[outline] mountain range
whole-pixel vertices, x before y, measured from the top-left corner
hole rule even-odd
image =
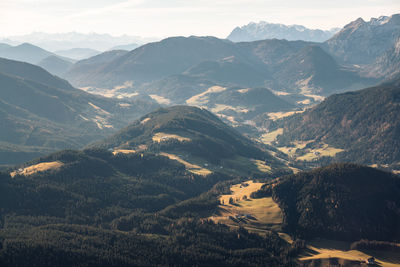
[[[133,83],[134,87],[130,89],[131,93],[136,91],[144,93],[151,92],[154,87],[164,84],[163,79],[167,80],[169,85],[174,80],[178,81],[192,79],[206,81],[214,85],[236,85],[248,87],[261,86],[292,93],[302,93],[304,86],[311,93],[327,95],[333,90],[337,91],[361,88],[373,82],[368,78],[361,77],[354,69],[342,67],[328,54],[314,44],[301,41],[269,40],[247,43],[236,43],[211,37],[176,37],[166,39],[160,42],[145,45],[116,58],[112,58],[100,65],[82,70],[76,70],[74,65],[64,77],[77,87],[90,87],[111,88],[122,85],[127,82]],[[288,81],[286,73],[297,67],[298,71]],[[164,98],[172,99],[172,103],[176,103],[173,96],[168,96],[168,92],[162,89]],[[308,67],[306,73],[298,66],[299,61]],[[184,96],[191,97],[199,92],[186,91]],[[247,75],[236,75],[243,72]],[[203,91],[207,89],[203,87]]]
[[[271,39],[285,39],[291,41],[295,40],[299,40],[315,42],[323,42],[327,40],[333,36],[339,29],[335,28],[330,30],[309,29],[301,25],[287,25],[274,23],[270,23],[263,21],[257,23],[252,22],[246,25],[240,27],[236,27],[229,35],[227,38],[228,39],[234,42],[248,42],[260,40]]]
[[[373,63],[376,59],[388,50],[392,49],[400,36],[400,14],[395,14],[391,16],[382,16],[378,18],[373,18],[369,21],[365,21],[361,18],[358,19],[348,24],[334,36],[324,43],[326,49],[341,62],[360,65],[369,64]]]
[[[158,38],[144,38],[137,36],[130,36],[126,35],[118,36],[114,36],[107,34],[103,34],[91,33],[87,34],[75,32],[61,33],[53,33],[55,34],[39,32],[35,32],[30,34],[25,35],[9,36],[5,39],[0,41],[14,45],[27,42],[42,47],[47,50],[52,51],[66,50],[83,47],[101,51],[105,51],[119,45],[126,45],[134,43],[143,44],[153,41],[158,40]]]

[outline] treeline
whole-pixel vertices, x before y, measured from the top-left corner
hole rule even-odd
[[[209,221],[201,221],[188,218],[183,218],[168,224],[166,234],[162,235],[156,234],[147,235],[130,232],[113,231],[84,226],[56,224],[33,228],[27,231],[22,231],[14,237],[8,237],[2,240],[2,248],[0,252],[0,265],[5,266],[216,266],[296,266],[293,257],[298,251],[298,246],[290,246],[277,235],[273,233],[263,236],[249,233],[243,228],[234,231],[223,225],[217,225]],[[3,232],[2,235],[12,235]]]
[[[400,253],[400,245],[397,243],[383,241],[369,240],[364,239],[362,240],[351,243],[350,249],[355,250],[371,250],[390,251]]]

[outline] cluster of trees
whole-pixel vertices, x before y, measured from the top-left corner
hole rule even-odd
[[[392,251],[400,253],[400,245],[396,243],[391,242],[383,241],[370,240],[362,239],[351,244],[350,249],[357,250],[375,250],[388,251]]]
[[[334,164],[329,166],[284,177],[272,188],[272,195],[283,211],[284,216],[283,229],[295,236],[305,238],[319,237],[354,241],[362,239],[394,241],[400,240],[400,212],[400,197],[398,193],[400,189],[400,178],[395,175],[372,168],[351,164]],[[256,195],[270,194],[271,188],[265,187]]]

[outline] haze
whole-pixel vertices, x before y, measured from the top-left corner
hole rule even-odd
[[[299,24],[311,28],[329,29],[335,27],[341,27],[360,16],[367,20],[374,17],[396,13],[400,10],[400,2],[396,0],[352,0],[325,1],[311,0],[306,1],[286,0],[282,1],[270,0],[199,0],[195,1],[181,0],[90,0],[86,1],[76,0],[63,1],[59,0],[1,0],[0,5],[0,35],[7,36],[26,34],[33,32],[45,32],[52,33],[76,31],[86,33],[93,32],[117,35],[125,34],[146,37],[156,36],[161,37],[183,35],[210,35],[225,38],[234,27],[249,23],[251,21],[265,21],[274,23],[293,24]]]

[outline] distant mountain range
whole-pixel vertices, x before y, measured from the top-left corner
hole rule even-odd
[[[126,35],[118,36],[112,36],[108,34],[101,34],[93,33],[87,34],[74,32],[64,33],[56,33],[52,34],[40,32],[36,32],[26,35],[10,36],[5,39],[0,39],[0,42],[8,43],[14,45],[17,43],[23,43],[27,42],[42,47],[47,50],[52,51],[66,50],[83,47],[101,51],[105,51],[119,45],[129,45],[133,43],[138,44],[143,44],[154,41],[159,40],[158,38],[144,38],[137,36],[130,36]]]
[[[21,162],[44,153],[64,148],[78,148],[117,130],[125,126],[127,122],[133,120],[156,107],[157,105],[139,100],[133,101],[119,100],[95,96],[73,88],[68,82],[50,74],[43,69],[31,64],[4,59],[0,59],[0,120],[2,125],[0,152],[0,165]]]
[[[131,43],[133,44],[119,45],[115,46],[109,49],[110,50],[125,50],[130,51],[135,49],[139,47],[140,45],[135,43]]]
[[[252,22],[246,25],[240,27],[236,27],[230,34],[227,38],[228,39],[234,42],[248,42],[260,40],[271,39],[285,39],[290,41],[295,40],[299,40],[315,42],[323,42],[327,40],[333,36],[340,29],[336,28],[329,30],[309,29],[301,25],[288,25],[272,23],[262,21],[258,23]]]

